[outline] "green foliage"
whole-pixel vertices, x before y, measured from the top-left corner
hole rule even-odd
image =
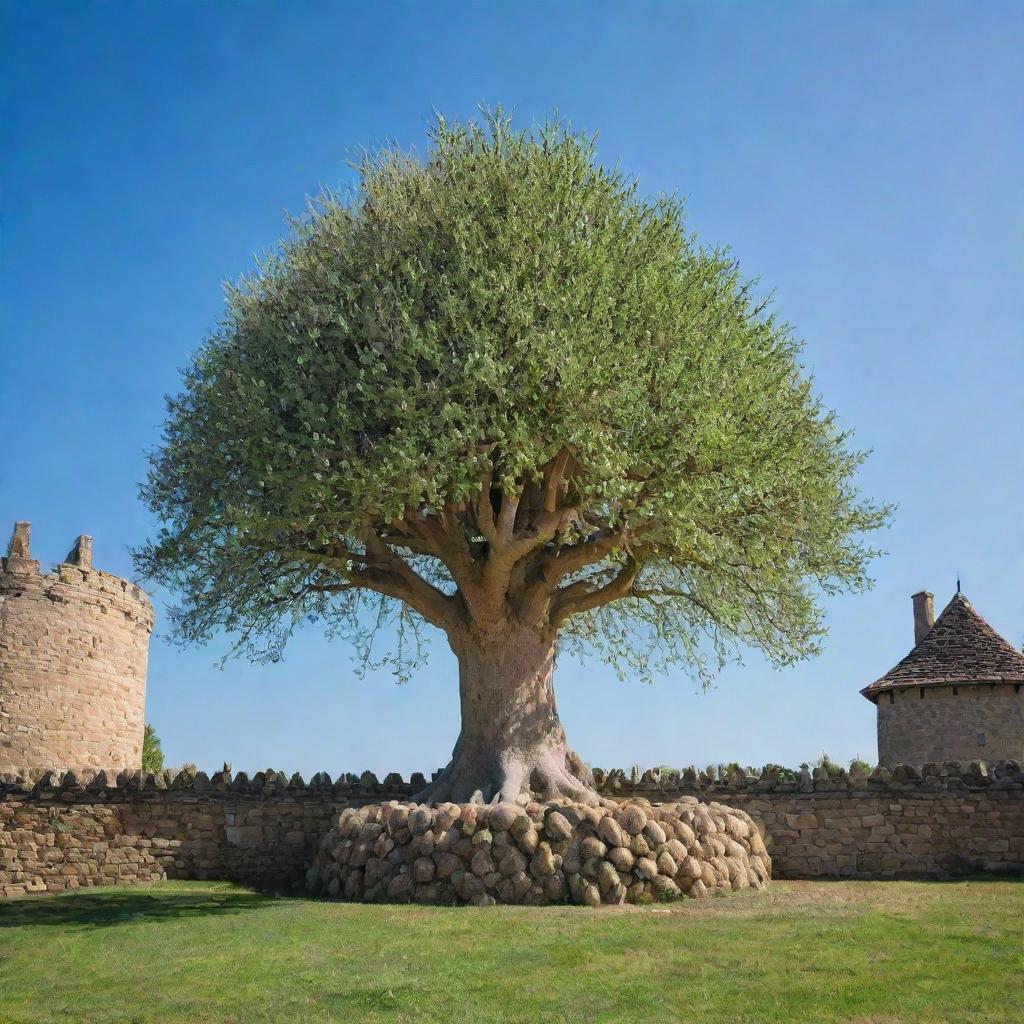
[[[763,776],[773,772],[779,781],[790,782],[795,781],[798,777],[799,773],[794,770],[778,764],[770,763],[763,766],[760,774]]]
[[[147,772],[157,772],[162,770],[164,766],[164,756],[161,746],[161,742],[155,731],[154,727],[150,724],[146,724],[144,730],[142,757],[142,769]]]
[[[559,120],[519,132],[498,111],[476,124],[435,123],[425,160],[393,148],[367,154],[358,167],[360,186],[350,195],[324,193],[252,275],[228,290],[225,318],[187,370],[142,494],[165,528],[135,556],[143,574],[183,594],[174,622],[181,641],[205,641],[221,626],[238,635],[237,651],[274,660],[297,622],[318,619],[368,653],[372,630],[398,616],[398,672],[415,659],[423,619],[451,632],[475,623],[471,588],[498,577],[502,600],[522,621],[551,624],[576,649],[595,651],[624,672],[647,679],[673,662],[705,675],[743,645],[757,646],[777,665],[813,654],[822,631],[818,595],[868,586],[865,532],[882,525],[888,510],[860,500],[853,480],[862,455],[814,394],[792,331],[758,298],[727,250],[702,248],[686,229],[678,199],[642,197],[635,180],[597,163],[593,143]],[[505,543],[486,519],[512,509]]]
[[[830,778],[837,778],[844,770],[842,766],[832,760],[826,752],[823,752],[816,762],[816,767],[824,768]]]
[[[851,761],[849,767],[850,771],[858,770],[866,774],[870,774],[874,769],[874,765],[857,755]]]

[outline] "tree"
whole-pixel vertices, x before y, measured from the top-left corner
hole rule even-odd
[[[207,641],[219,627],[237,633],[236,652],[274,660],[297,622],[318,619],[368,652],[374,628],[392,620],[398,640],[390,657],[401,676],[417,663],[422,624],[442,630],[458,660],[462,726],[451,762],[423,796],[432,800],[564,795],[594,801],[587,783],[573,775],[551,685],[556,643],[601,655],[625,674],[646,678],[681,663],[701,677],[748,644],[779,665],[813,653],[822,627],[817,595],[867,586],[865,532],[881,525],[888,511],[861,500],[852,481],[862,457],[813,393],[791,330],[757,299],[727,251],[703,249],[684,229],[681,206],[674,198],[644,199],[633,181],[598,164],[593,143],[557,121],[519,132],[499,112],[467,124],[435,123],[424,161],[392,147],[364,156],[352,195],[323,194],[255,273],[227,291],[227,315],[186,372],[142,493],[165,527],[135,556],[143,574],[184,594],[174,622],[181,641]]]
[[[142,754],[141,762],[143,771],[148,772],[157,772],[162,770],[164,766],[164,756],[160,740],[151,724],[146,724],[144,730]]]

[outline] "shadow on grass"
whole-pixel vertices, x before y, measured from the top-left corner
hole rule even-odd
[[[907,879],[914,881],[921,881],[936,885],[955,885],[987,883],[1024,883],[1024,870],[1008,870],[990,873],[937,878],[919,879]]]
[[[131,921],[193,918],[214,915],[231,915],[259,909],[272,901],[271,897],[249,892],[165,892],[140,890],[131,892],[91,892],[85,891],[35,899],[19,899],[0,905],[0,929],[27,926],[53,925],[76,927],[111,926]]]
[[[898,875],[891,877],[876,877],[870,876],[858,877],[808,875],[797,873],[780,877],[776,876],[773,881],[782,884],[789,881],[829,884],[862,883],[899,884],[912,883],[930,886],[951,886],[981,883],[1024,883],[1024,869],[1012,868],[984,873],[933,876],[916,874]]]

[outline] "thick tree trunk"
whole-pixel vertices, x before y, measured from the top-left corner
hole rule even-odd
[[[519,627],[500,634],[467,634],[450,639],[459,663],[462,724],[451,762],[417,799],[423,801],[488,802],[565,797],[594,805],[600,801],[595,791],[569,771],[569,748],[556,710],[552,682],[554,655],[554,634]]]

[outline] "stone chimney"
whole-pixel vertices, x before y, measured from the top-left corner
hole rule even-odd
[[[914,620],[914,631],[915,645],[920,642],[931,629],[934,624],[934,618],[933,593],[926,591],[921,591],[912,596]]]

